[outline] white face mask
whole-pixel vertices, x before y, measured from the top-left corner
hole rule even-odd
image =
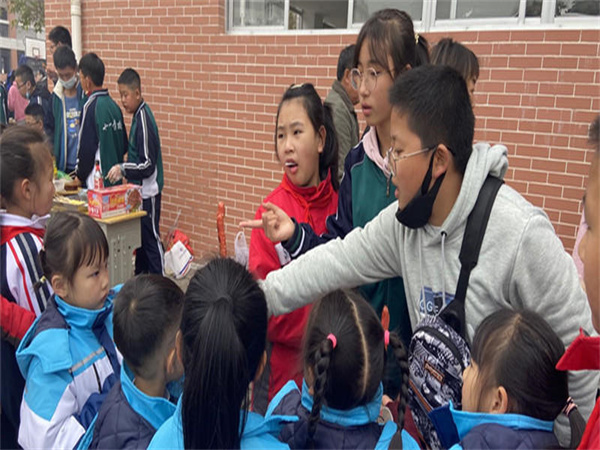
[[[59,79],[59,83],[63,86],[63,88],[68,90],[74,88],[77,82],[77,77],[75,74],[72,78],[67,81],[63,81],[62,79]]]

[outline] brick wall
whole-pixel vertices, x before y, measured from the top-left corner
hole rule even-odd
[[[225,0],[84,0],[82,7],[83,52],[95,51],[104,60],[107,70],[105,84],[117,101],[116,78],[125,67],[134,67],[141,73],[144,96],[154,111],[161,135],[166,180],[163,201],[162,233],[166,234],[180,209],[179,227],[190,236],[197,255],[217,253],[215,221],[217,201],[224,200],[227,206],[226,230],[230,252],[239,221],[253,216],[259,203],[280,181],[282,171],[274,155],[273,135],[276,107],[285,87],[294,82],[313,81],[324,98],[334,78],[339,50],[355,40],[355,34],[245,36],[225,34]],[[600,108],[600,30],[556,30],[526,31],[478,31],[426,34],[431,43],[448,34],[465,43],[478,54],[482,68],[476,91],[477,139],[507,144],[510,157],[507,181],[533,203],[545,209],[567,249],[572,250],[582,209],[580,204],[592,155],[586,144],[587,126]],[[46,0],[46,30],[60,24],[70,27],[70,0]]]

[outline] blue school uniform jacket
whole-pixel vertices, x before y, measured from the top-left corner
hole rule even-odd
[[[17,351],[17,361],[26,382],[21,411],[21,420],[18,442],[24,448],[74,448],[93,420],[104,398],[119,376],[120,364],[112,337],[112,299],[108,298],[103,308],[99,310],[90,310],[70,305],[55,294],[41,316],[36,320],[23,339]]]
[[[165,398],[148,396],[137,388],[133,382],[133,374],[124,362],[122,366],[120,379],[110,391],[103,404],[94,423],[93,429],[88,430],[87,436],[92,439],[89,448],[96,449],[130,449],[147,448],[157,429],[169,418],[173,415],[176,409],[176,405]]]
[[[521,450],[561,448],[553,430],[554,421],[546,421],[519,414],[497,414],[475,413],[455,410],[451,404],[438,408],[430,413],[443,446],[452,450],[489,449],[517,449]]]
[[[297,421],[297,417],[288,417],[280,415],[273,415],[271,406],[264,417],[254,412],[248,412],[246,421],[241,439],[241,449],[262,449],[267,450],[274,449],[289,449],[288,445],[281,442],[276,438],[285,422]],[[184,450],[184,443],[181,410],[182,399],[180,398],[174,415],[159,428],[147,449],[161,449]]]
[[[371,402],[366,405],[347,410],[339,410],[323,405],[314,438],[315,449],[388,449],[393,438],[398,428],[394,422],[387,422],[384,426],[377,423],[381,406],[383,387],[381,383],[377,393]],[[281,440],[289,444],[291,449],[299,449],[306,448],[308,429],[308,419],[313,406],[313,399],[309,392],[307,384],[304,380],[301,394],[296,385],[293,381],[287,383],[271,402],[274,414],[296,415],[299,419],[296,423],[285,424],[279,436]],[[405,431],[401,430],[402,449],[419,449],[418,443]]]

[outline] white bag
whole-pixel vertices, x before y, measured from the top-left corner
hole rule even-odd
[[[193,260],[193,256],[181,241],[177,241],[165,254],[165,269],[167,273],[172,275],[177,279],[183,278],[188,272],[191,266]]]
[[[248,268],[249,255],[249,251],[245,235],[243,230],[238,232],[235,238],[234,245],[235,257],[235,261],[241,264],[245,267]]]

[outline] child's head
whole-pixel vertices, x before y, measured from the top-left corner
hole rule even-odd
[[[455,41],[451,38],[442,38],[433,48],[431,54],[431,63],[435,65],[443,65],[451,67],[458,71],[462,76],[466,83],[472,103],[476,83],[479,77],[479,64],[477,56],[468,48],[460,43]]]
[[[124,109],[130,114],[134,114],[142,101],[141,88],[141,80],[138,72],[131,68],[126,68],[121,74],[118,79],[118,89]]]
[[[309,446],[313,438],[323,404],[335,409],[348,410],[358,406],[365,405],[374,400],[382,382],[386,357],[385,340],[385,333],[380,321],[372,307],[358,294],[353,291],[335,291],[315,303],[311,312],[305,333],[304,354],[305,376],[308,384],[313,390],[313,407],[309,419]],[[400,339],[395,333],[390,333],[389,342],[399,363],[402,374],[402,382],[398,422],[402,429],[404,414],[408,392],[408,370],[407,353]]]
[[[592,320],[596,331],[600,332],[600,236],[600,120],[600,114],[591,124],[589,130],[589,143],[595,150],[591,166],[584,200],[585,218],[588,227],[578,249],[580,257],[584,264],[584,281],[588,298],[592,312]]]
[[[149,274],[136,276],[125,283],[115,298],[113,319],[115,344],[136,377],[148,380],[164,381],[165,384],[178,379],[184,374],[175,352],[175,338],[180,324],[183,305],[183,292],[173,281],[163,276]]]
[[[481,322],[475,334],[472,347],[471,364],[463,373],[462,405],[464,411],[502,414],[511,413],[526,415],[543,420],[552,421],[558,416],[569,398],[567,372],[557,370],[555,366],[564,352],[564,345],[549,325],[537,314],[531,311],[523,310],[502,309],[489,316]]]
[[[43,133],[44,131],[43,123],[44,115],[44,111],[42,105],[38,104],[30,104],[25,108],[25,121],[26,125],[35,129]]]
[[[55,190],[53,182],[53,162],[51,152],[43,134],[38,130],[24,126],[14,126],[7,129],[0,137],[0,160],[1,192],[2,204],[10,213],[29,218],[34,215],[43,216],[49,213],[52,207]]]
[[[239,448],[241,432],[245,423],[245,411],[240,411],[245,398],[249,383],[259,375],[264,361],[267,325],[267,308],[264,293],[248,271],[241,265],[230,259],[213,259],[192,277],[185,296],[180,332],[182,337],[178,341],[178,351],[184,366],[185,377],[182,401],[182,417],[185,448]]]
[[[388,163],[394,175],[392,180],[397,189],[398,202],[400,210],[404,209],[416,197],[428,195],[440,188],[443,175],[450,171],[463,177],[471,153],[474,131],[474,117],[465,81],[456,70],[445,66],[425,65],[409,71],[397,80],[390,91],[389,96],[392,107],[391,126],[391,146]],[[445,171],[441,174],[437,173],[441,170]]]
[[[103,86],[103,84],[105,73],[105,67],[103,61],[94,53],[88,53],[82,57],[79,63],[79,70],[82,87],[86,92],[92,91],[95,88],[99,88]]]
[[[281,163],[288,178],[297,186],[303,187],[316,186],[331,173],[331,182],[336,191],[339,185],[337,177],[338,153],[338,144],[330,109],[324,104],[312,84],[306,83],[299,85],[292,85],[284,94],[278,108],[276,119],[275,146],[278,158]]]
[[[109,290],[109,281],[107,264],[108,260],[108,242],[100,226],[89,216],[75,212],[58,212],[53,214],[47,225],[44,241],[44,247],[39,254],[41,265],[44,275],[50,282],[55,293],[65,301],[74,306],[87,309],[99,309],[103,307]]]
[[[14,81],[21,96],[27,99],[29,99],[31,95],[35,88],[36,84],[35,77],[32,69],[28,65],[24,64],[19,66],[15,72],[15,81]]]
[[[70,49],[72,46],[72,41],[70,33],[68,29],[63,26],[55,26],[50,32],[48,36],[50,43],[50,53],[52,54],[58,47],[63,46],[68,46]]]
[[[391,108],[388,97],[388,92],[395,79],[406,70],[427,62],[428,53],[426,40],[421,36],[415,35],[412,19],[406,12],[395,9],[383,9],[373,14],[363,25],[357,38],[352,75],[353,85],[358,90],[364,116],[368,126],[379,126],[389,122]],[[421,47],[422,51],[417,51],[417,46]]]
[[[57,48],[53,56],[54,64],[58,77],[58,82],[67,90],[75,88],[77,84],[77,63],[75,55],[72,49],[68,46],[64,46],[64,45]]]

